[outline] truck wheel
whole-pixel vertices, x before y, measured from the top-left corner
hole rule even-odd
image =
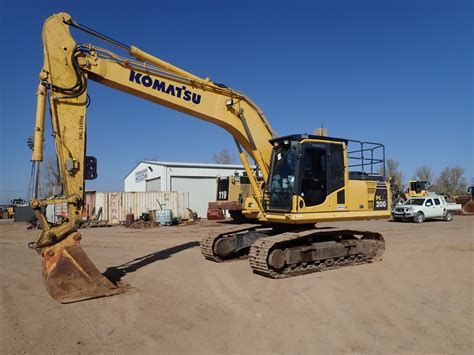
[[[444,217],[444,220],[448,222],[451,222],[453,218],[453,216],[452,212],[448,211],[447,211]]]
[[[424,214],[422,212],[418,212],[415,216],[414,218],[414,222],[417,223],[422,223],[424,220]]]

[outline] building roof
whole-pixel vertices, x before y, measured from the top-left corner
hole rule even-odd
[[[243,169],[243,165],[233,164],[221,164],[197,163],[175,162],[153,161],[149,161],[145,160],[140,162],[141,163],[146,163],[150,164],[166,166],[173,167],[199,167],[210,168],[231,169]]]
[[[175,162],[156,161],[142,160],[135,165],[129,172],[125,177],[127,177],[142,163],[153,165],[157,165],[169,167],[182,167],[206,168],[229,169],[244,169],[243,165],[233,164],[221,164],[197,163]],[[256,166],[251,166],[252,170]]]

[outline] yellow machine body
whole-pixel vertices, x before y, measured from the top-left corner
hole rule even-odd
[[[239,176],[218,177],[216,180],[216,200],[209,203],[209,209],[213,211],[213,213],[219,215],[220,211],[227,210],[232,218],[235,222],[248,222],[248,220],[258,220],[264,222],[266,221],[265,215],[253,197],[252,186],[249,178],[245,175]],[[262,190],[263,180],[257,176],[256,179],[259,190]],[[255,207],[251,207],[252,203]]]
[[[306,224],[333,221],[370,219],[385,219],[390,217],[391,195],[389,185],[382,176],[364,174],[354,175],[349,171],[348,150],[348,141],[337,138],[302,135],[302,136],[285,137],[274,139],[275,143],[284,141],[294,147],[287,149],[296,151],[293,158],[301,161],[295,164],[295,176],[290,175],[290,180],[296,181],[290,193],[291,203],[284,207],[277,205],[272,208],[272,187],[276,173],[275,168],[277,158],[273,157],[273,167],[270,178],[266,201],[266,210],[265,217],[269,222],[291,224]],[[324,169],[318,172],[315,163],[311,164],[310,160],[315,158],[319,161],[324,160],[325,164],[318,164]],[[311,198],[310,194],[317,194],[316,197]]]
[[[86,156],[86,134],[87,84],[90,80],[129,94],[190,115],[221,127],[234,138],[243,165],[249,179],[251,190],[244,203],[244,215],[277,224],[308,224],[324,221],[389,218],[390,194],[386,182],[350,179],[347,146],[344,140],[313,136],[302,136],[291,140],[291,144],[304,150],[308,144],[327,145],[328,149],[337,148],[339,156],[338,188],[330,192],[318,204],[308,205],[308,195],[315,194],[313,186],[305,196],[305,187],[288,191],[287,208],[275,208],[276,189],[276,171],[273,167],[278,160],[278,144],[287,144],[273,131],[260,108],[244,94],[206,79],[202,79],[133,46],[126,46],[77,23],[65,12],[48,17],[43,28],[44,64],[40,74],[34,139],[33,162],[40,162],[43,158],[44,119],[48,99],[64,198],[43,200],[33,199],[30,203],[42,227],[42,231],[30,246],[42,254],[44,282],[51,296],[63,303],[116,294],[118,287],[102,276],[80,247],[80,235],[77,229],[81,222],[84,203],[84,180],[95,178],[95,158]],[[128,55],[123,57],[103,48],[88,44],[77,45],[70,33],[72,26],[107,41],[125,50]],[[41,209],[44,205],[66,201],[70,220],[61,225],[50,227]],[[259,169],[263,182],[259,182],[249,161],[249,156]],[[324,164],[330,164],[332,154],[329,149]],[[386,201],[385,209],[376,208],[378,201]],[[302,177],[301,184],[311,186],[310,180]],[[305,159],[304,151],[300,158]]]
[[[430,182],[425,180],[410,180],[408,183],[408,187],[406,191],[406,196],[407,198],[414,197],[423,197],[428,196]]]

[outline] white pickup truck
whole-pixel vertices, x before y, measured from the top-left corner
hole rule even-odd
[[[440,218],[450,222],[453,218],[453,212],[461,209],[461,205],[455,204],[447,203],[444,197],[439,195],[430,195],[432,196],[411,198],[403,204],[395,206],[392,211],[392,216],[394,221],[411,220],[417,223],[421,223],[427,219],[435,219]]]

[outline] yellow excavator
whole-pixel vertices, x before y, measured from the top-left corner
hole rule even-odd
[[[385,164],[384,145],[323,136],[300,134],[278,137],[257,105],[245,95],[224,85],[194,75],[132,46],[126,45],[78,23],[64,12],[48,17],[43,26],[44,64],[39,76],[33,155],[33,168],[36,175],[43,157],[43,141],[45,122],[45,109],[48,103],[63,189],[62,199],[38,199],[36,184],[30,205],[43,229],[29,247],[41,254],[44,283],[49,294],[59,302],[65,303],[121,293],[121,288],[102,275],[80,246],[81,236],[77,229],[83,217],[85,180],[97,177],[97,163],[94,157],[86,156],[86,112],[88,104],[87,85],[90,80],[109,87],[190,115],[221,127],[233,136],[253,193],[244,202],[244,213],[258,218],[264,224],[204,238],[201,243],[202,254],[208,259],[219,262],[248,255],[253,272],[273,278],[286,277],[379,260],[385,248],[384,240],[380,233],[337,229],[316,230],[316,222],[390,218],[391,192],[382,175],[373,174],[375,164]],[[66,201],[70,219],[59,225],[50,226],[45,218],[43,205]],[[69,32],[71,28],[83,31],[126,52],[123,56],[91,44],[77,44]],[[262,176],[263,184],[258,181],[249,162],[249,155]],[[376,150],[383,150],[383,159],[373,158]],[[361,167],[362,172],[350,171],[355,167]],[[349,145],[356,145],[356,150],[350,150]]]
[[[257,209],[253,211],[247,210],[245,211],[247,215],[243,215],[243,208],[244,202],[247,198],[252,196],[252,189],[250,184],[250,180],[246,174],[236,174],[232,176],[217,177],[216,182],[216,201],[209,202],[207,215],[209,219],[225,219],[224,211],[228,211],[233,221],[237,223],[243,223],[250,222],[254,219],[259,219],[264,220],[263,214]],[[258,171],[255,171],[256,177],[260,190],[263,183],[262,178],[258,175]]]
[[[250,196],[250,182],[247,176],[242,176],[238,173],[233,176],[216,177],[216,200],[208,203],[207,215],[208,219],[225,219],[224,211],[228,211],[235,222],[244,222],[245,218],[242,214],[243,201],[246,196]]]
[[[399,205],[405,203],[409,199],[415,197],[424,197],[428,196],[431,183],[427,180],[409,180],[408,183],[408,187],[404,190],[397,190],[398,187],[395,186],[395,191],[392,191],[393,205]]]
[[[428,195],[429,190],[430,182],[426,180],[410,180],[408,183],[408,187],[405,192],[407,198],[416,197],[424,197]]]

